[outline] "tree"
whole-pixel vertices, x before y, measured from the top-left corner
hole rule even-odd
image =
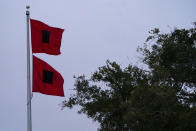
[[[196,105],[195,104],[196,98],[195,94],[196,94],[195,90],[196,84],[196,21],[194,24],[195,27],[190,29],[176,29],[170,33],[160,33],[159,29],[155,29],[149,32],[151,34],[147,39],[144,47],[138,49],[143,52],[142,53],[144,57],[143,58],[143,62],[148,65],[153,75],[153,80],[159,83],[166,84],[172,86],[172,87],[177,89],[181,95],[182,99],[190,104]],[[192,88],[192,93],[188,92],[185,89],[188,88]],[[189,99],[186,98],[189,97]]]
[[[158,72],[159,74],[160,69],[161,69],[168,72],[169,73],[167,77],[171,80],[180,83],[196,84],[196,25],[195,23],[195,28],[188,29],[176,29],[170,33],[160,33],[159,29],[155,29],[150,32],[152,34],[147,38],[146,43],[147,41],[146,45],[150,45],[150,42],[155,41],[155,43],[151,44],[150,49],[148,47],[150,46],[145,46],[144,48],[140,48],[143,53],[144,57],[143,62],[147,64],[152,71],[154,73]]]
[[[120,67],[117,63],[107,61],[105,66],[99,68],[99,70],[94,73],[90,79],[85,79],[85,76],[81,76],[77,77],[75,85],[75,89],[76,93],[71,97],[70,97],[68,101],[64,101],[63,106],[72,108],[74,104],[75,105],[79,105],[82,107],[79,113],[84,113],[94,120],[100,122],[101,126],[100,130],[127,130],[126,123],[123,118],[125,113],[126,106],[125,106],[134,90],[134,88],[141,86],[147,85],[148,76],[146,75],[144,71],[136,67],[129,66],[123,70]]]
[[[98,68],[98,71],[94,72],[90,78],[86,78],[84,75],[76,77],[74,92],[68,100],[65,100],[62,104],[63,109],[66,107],[71,108],[76,105],[82,107],[77,113],[83,113],[94,120],[100,123],[99,131],[179,131],[192,131],[196,129],[196,108],[193,103],[196,102],[194,93],[185,92],[182,88],[185,84],[193,88],[195,84],[195,74],[190,72],[195,72],[195,68],[196,66],[194,52],[195,54],[195,46],[194,48],[195,41],[194,37],[196,33],[195,28],[189,30],[181,29],[182,30],[176,29],[172,32],[167,34],[161,34],[158,29],[152,30],[152,35],[148,37],[147,42],[150,40],[156,40],[154,44],[149,48],[146,46],[140,49],[143,53],[144,57],[143,61],[149,66],[150,71],[146,71],[135,66],[129,65],[123,69],[115,62],[106,61],[106,65]],[[186,57],[191,56],[191,59]]]

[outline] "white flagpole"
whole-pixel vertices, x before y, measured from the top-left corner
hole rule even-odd
[[[31,6],[26,6],[26,14],[27,30],[27,131],[32,131],[32,125],[31,110],[31,82],[30,77],[31,79],[30,74],[30,44],[29,33],[30,35],[29,31],[30,15],[30,11],[28,10],[30,7]]]

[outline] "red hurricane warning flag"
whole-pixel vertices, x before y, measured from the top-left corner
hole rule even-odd
[[[61,54],[60,50],[62,37],[62,33],[64,32],[64,29],[48,26],[48,25],[40,21],[32,19],[30,19],[31,29],[31,34],[32,48],[32,52],[35,53],[46,53],[52,55],[57,55]]]
[[[64,80],[60,73],[58,72],[52,67],[49,64],[42,60],[34,56],[33,57],[33,92],[38,92],[43,94],[59,96],[64,96],[63,86]]]

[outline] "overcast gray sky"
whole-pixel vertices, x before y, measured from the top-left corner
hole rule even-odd
[[[85,115],[78,115],[75,108],[71,110],[67,109],[62,110],[58,105],[69,96],[72,91],[74,82],[73,75],[80,75],[84,74],[89,75],[97,69],[97,67],[104,65],[106,60],[116,61],[123,66],[130,64],[138,65],[138,58],[139,54],[136,51],[137,47],[142,45],[148,35],[148,31],[156,27],[165,32],[170,31],[176,27],[181,28],[188,28],[192,27],[192,23],[196,21],[196,0],[28,0],[0,0],[0,77],[0,131],[26,131],[26,43],[26,21],[25,8],[28,3],[31,7],[30,12],[32,18],[42,21],[52,26],[58,27],[66,29],[63,35],[61,50],[62,54],[58,56],[54,56],[42,54],[35,55],[46,61],[61,73],[64,78],[64,86],[65,98],[43,95],[38,93],[34,93],[32,104],[33,131],[96,131],[99,124],[86,117]]]

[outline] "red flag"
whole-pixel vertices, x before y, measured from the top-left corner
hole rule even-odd
[[[64,80],[60,73],[58,72],[47,63],[40,59],[34,56],[33,57],[33,92],[39,92],[43,94],[59,96],[64,96],[63,86]]]
[[[36,20],[30,19],[31,27],[31,34],[32,48],[32,52],[35,53],[46,53],[52,55],[57,55],[61,54],[60,50],[61,44],[62,34],[64,31],[64,29],[57,28],[55,27],[51,27],[40,21]]]

